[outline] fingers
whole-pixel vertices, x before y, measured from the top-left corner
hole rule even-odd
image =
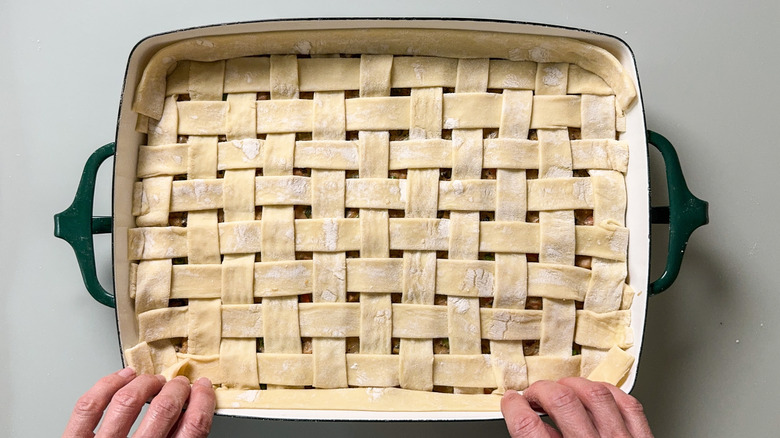
[[[652,438],[653,436],[647,419],[644,413],[643,407],[637,399],[625,393],[621,390],[613,385],[605,384],[610,391],[615,400],[619,410],[625,422],[627,428],[633,437],[638,438]]]
[[[214,390],[210,381],[206,378],[200,378],[192,387],[188,406],[181,419],[178,427],[176,431],[172,436],[178,438],[201,438],[206,437],[209,433],[211,426],[216,403],[216,398]]]
[[[108,407],[102,424],[97,433],[97,437],[107,437],[126,436],[147,400],[159,392],[166,381],[162,376],[140,375],[120,389],[114,395]]]
[[[501,402],[501,410],[506,422],[508,431],[512,438],[525,437],[542,438],[562,436],[555,429],[543,422],[539,416],[531,407],[527,400],[521,395],[515,391],[509,390],[503,396]]]
[[[190,395],[190,389],[189,380],[185,377],[179,376],[166,383],[157,395],[152,400],[149,407],[134,436],[143,437],[166,437],[181,415],[183,407],[185,403]]]
[[[605,383],[592,381],[579,377],[567,378],[559,380],[558,383],[571,388],[589,413],[592,421],[597,431],[601,436],[618,437],[631,437],[625,421],[611,390]]]
[[[538,381],[525,390],[523,395],[530,403],[540,406],[555,422],[563,436],[592,437],[600,437],[585,407],[574,390],[562,384],[549,381]]]
[[[115,393],[135,378],[135,371],[131,368],[126,368],[117,372],[102,378],[78,400],[66,428],[64,436],[69,437],[75,437],[94,436],[94,431],[103,415],[104,411],[109,404]]]
[[[539,424],[544,424],[533,411],[531,407],[537,407],[547,412],[554,421],[564,436],[593,437],[603,436],[618,437],[652,438],[652,434],[641,404],[633,397],[625,393],[613,385],[601,382],[595,382],[579,377],[561,379],[557,382],[538,381],[525,390],[522,396],[513,391],[507,391],[502,401],[501,406],[511,437],[523,436],[540,437],[555,436],[552,428],[544,429]]]
[[[64,433],[64,437],[95,437],[94,430],[103,418],[96,436],[101,437],[126,436],[135,422],[144,404],[151,399],[148,411],[142,420],[134,436],[153,437],[165,437],[169,435],[180,437],[197,438],[206,437],[209,432],[216,403],[216,396],[211,383],[207,378],[201,378],[191,388],[187,377],[178,377],[166,383],[162,376],[142,375],[136,377],[134,369],[127,368],[101,379],[86,393],[78,401]],[[189,399],[189,407],[183,415],[182,410]]]

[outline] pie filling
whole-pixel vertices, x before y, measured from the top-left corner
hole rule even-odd
[[[500,395],[507,389],[521,390],[537,380],[579,375],[618,384],[632,367],[631,288],[626,284],[628,231],[625,226],[628,144],[618,139],[625,128],[625,110],[635,98],[633,83],[611,54],[582,42],[560,38],[479,32],[375,29],[351,31],[249,34],[181,41],[153,56],[136,93],[137,129],[147,136],[139,151],[133,208],[137,226],[129,230],[130,293],[137,317],[138,343],[125,351],[126,362],[140,372],[210,378],[218,390],[218,407],[427,411],[497,411]]]

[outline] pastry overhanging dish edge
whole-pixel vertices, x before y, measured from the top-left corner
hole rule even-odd
[[[640,286],[636,288],[640,293],[638,296],[640,302],[644,301],[643,300],[643,294],[641,294],[643,286]],[[120,333],[123,339],[127,338],[127,333],[122,332],[124,333]],[[631,111],[626,115],[630,118],[632,118],[632,112]],[[642,166],[641,164],[641,156],[640,156],[638,161],[640,162],[639,165],[640,170]],[[640,316],[641,316],[642,321],[644,317],[643,308]],[[118,250],[121,246],[123,246],[121,242],[117,246]],[[638,201],[640,203],[644,202],[640,198]],[[633,156],[632,154],[632,161],[636,155],[635,153]],[[641,125],[643,128],[643,120],[641,120]],[[632,165],[637,164],[637,163],[631,162]],[[636,111],[635,113],[634,111],[633,116],[636,116]],[[639,333],[641,337],[641,329]],[[635,108],[638,106],[636,105],[633,107]],[[122,233],[116,233],[117,235]],[[117,268],[118,271],[121,268]],[[118,280],[122,280],[119,277]],[[641,118],[641,113],[639,117]],[[641,271],[642,267],[641,269],[640,267],[640,273]],[[642,184],[640,181],[640,185]],[[631,199],[631,197],[628,198]],[[121,322],[120,325],[122,325]],[[632,232],[633,234],[633,229]],[[640,232],[641,234],[641,229]],[[117,239],[120,240],[122,239]],[[636,322],[636,317],[635,320]]]

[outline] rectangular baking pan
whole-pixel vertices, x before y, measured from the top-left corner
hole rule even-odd
[[[138,43],[129,58],[121,101],[115,142],[102,146],[88,159],[75,200],[70,208],[55,216],[55,235],[68,241],[74,248],[87,289],[96,300],[115,309],[121,351],[137,342],[138,334],[132,302],[127,292],[129,273],[127,230],[135,225],[131,207],[138,149],[144,137],[135,130],[137,114],[130,109],[144,66],[159,49],[181,40],[222,35],[265,32],[387,28],[402,29],[447,29],[565,37],[577,39],[605,49],[617,59],[632,78],[637,87],[637,101],[625,114],[626,131],[619,139],[628,142],[630,159],[626,179],[628,198],[626,225],[630,230],[628,284],[637,292],[631,310],[634,345],[628,351],[638,359],[640,355],[648,297],[669,287],[677,275],[688,238],[695,228],[707,222],[707,203],[696,198],[688,191],[673,147],[662,135],[646,131],[642,98],[634,56],[630,48],[619,38],[585,30],[518,22],[447,19],[333,19],[329,20],[288,20],[239,23],[196,28],[166,33],[149,37]],[[219,414],[264,418],[367,420],[465,420],[502,418],[500,412],[380,412],[257,409],[220,409]],[[649,198],[648,143],[658,147],[665,160],[670,196],[670,207],[651,208]],[[113,190],[112,217],[92,217],[92,202],[96,174],[101,162],[114,155]],[[670,223],[670,245],[666,270],[659,280],[649,282],[650,225],[654,223]],[[113,232],[113,288],[116,294],[110,293],[99,284],[96,277],[92,235]],[[628,393],[634,385],[639,360],[635,361],[621,388]]]

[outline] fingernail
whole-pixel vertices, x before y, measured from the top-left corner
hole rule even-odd
[[[212,387],[212,383],[209,379],[205,377],[202,377],[198,379],[195,384],[205,387],[210,388]]]
[[[516,391],[517,390],[509,389],[505,391],[504,394],[505,397],[509,397],[514,396],[520,394]]]
[[[130,367],[126,367],[118,372],[118,375],[125,378],[133,376],[136,374],[135,370]]]

